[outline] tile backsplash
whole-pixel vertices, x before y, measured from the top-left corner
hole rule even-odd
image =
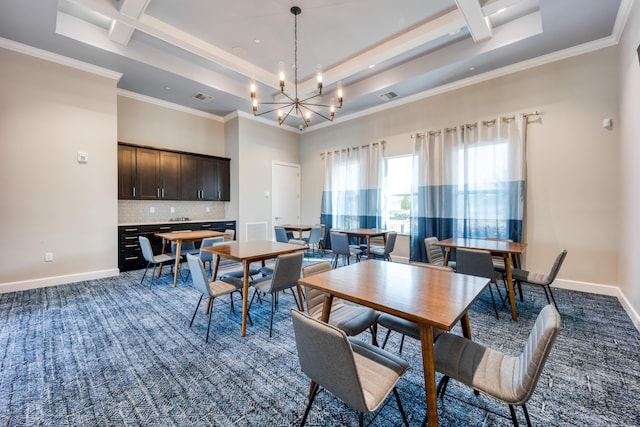
[[[118,200],[118,220],[119,224],[140,224],[158,222],[167,222],[176,218],[188,218],[188,220],[216,220],[227,219],[225,216],[225,202],[219,202],[170,201],[142,201]]]

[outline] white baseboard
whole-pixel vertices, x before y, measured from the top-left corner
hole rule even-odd
[[[89,280],[111,277],[119,275],[120,272],[118,268],[105,270],[80,273],[68,275],[42,278],[22,281],[4,283],[0,284],[0,293],[6,293],[45,287],[72,283]]]

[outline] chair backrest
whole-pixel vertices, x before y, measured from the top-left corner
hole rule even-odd
[[[542,309],[535,322],[524,349],[522,353],[518,356],[517,366],[519,367],[519,372],[515,372],[514,384],[517,401],[512,403],[515,404],[525,403],[530,397],[534,390],[547,358],[561,326],[561,319],[559,313],[551,303]]]
[[[554,281],[557,276],[567,254],[567,249],[562,249],[555,259],[548,276],[545,281],[550,284]]]
[[[287,237],[286,230],[282,227],[274,227],[276,241],[279,242],[287,243],[289,239]]]
[[[494,268],[496,266],[501,266],[499,267],[504,268],[504,257],[501,255],[492,255],[492,259],[494,264]],[[486,237],[485,240],[495,241],[502,242],[513,242],[513,240],[511,239],[504,239],[500,238]]]
[[[393,231],[388,233],[387,234],[386,238],[385,251],[385,255],[390,253],[393,252],[395,245],[397,234],[397,232]]]
[[[324,240],[326,231],[326,225],[324,224],[320,224],[321,229],[320,242],[322,242]]]
[[[435,245],[439,240],[435,237],[428,237],[424,239],[425,248],[427,255],[428,263],[436,265],[444,265],[444,257],[443,252],[441,247]]]
[[[321,227],[319,226],[315,226],[311,228],[309,235],[308,242],[311,246],[311,244],[316,244],[320,241],[321,233]]]
[[[490,252],[481,250],[464,249],[460,248],[456,250],[456,272],[458,273],[484,277],[495,281],[495,272],[492,257]]]
[[[191,241],[187,242],[181,242],[181,250],[195,249],[195,242]],[[177,244],[177,242],[172,241],[171,244],[171,252],[174,253],[176,252]],[[174,233],[180,233],[189,232],[193,230],[178,230],[176,231],[171,232]]]
[[[224,236],[217,237],[212,237],[203,239],[200,247],[201,249],[207,247],[212,246],[219,243],[224,242]],[[210,252],[200,250],[199,256],[202,261],[209,261],[213,260],[213,254]]]
[[[330,233],[331,243],[331,249],[335,255],[343,255],[350,256],[349,244],[348,235],[343,233],[333,232]]]
[[[203,263],[199,257],[191,254],[187,254],[187,260],[194,286],[198,291],[207,296],[210,296],[210,293],[208,285],[208,278],[205,271]]]
[[[324,304],[325,297],[325,293],[316,289],[304,286],[307,311],[312,317],[317,318],[321,316]],[[323,261],[304,266],[302,269],[302,277],[306,277],[323,272],[331,270],[331,263],[327,261]],[[332,310],[344,304],[341,299],[333,297]]]
[[[224,240],[234,240],[235,238],[235,230],[233,229],[227,229],[223,232],[225,233]]]
[[[279,255],[276,260],[271,281],[270,292],[275,292],[296,286],[301,274],[301,270],[303,262],[304,252],[302,251],[298,251],[292,253]]]
[[[154,255],[152,247],[148,238],[143,236],[139,236],[139,241],[142,252],[144,257],[147,262],[155,262]]]
[[[361,412],[368,412],[367,406],[357,369],[352,348],[346,335],[343,331],[328,324],[312,318],[297,310],[291,309],[297,351],[301,369],[309,378],[353,408]]]

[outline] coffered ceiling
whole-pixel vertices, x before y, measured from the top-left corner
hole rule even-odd
[[[294,68],[294,16],[289,9],[298,5],[303,11],[297,18],[298,96],[302,99],[312,94],[316,87],[316,71],[319,63],[323,71],[323,104],[335,95],[337,82],[344,86],[344,107],[336,111],[336,121],[395,105],[445,87],[525,66],[540,58],[559,58],[617,43],[631,0],[396,0],[169,0],[0,0],[0,37],[122,73],[117,86],[123,90],[169,102],[223,117],[235,112],[252,114],[249,89],[252,79],[256,82],[258,98],[261,102],[279,100],[278,62],[285,63],[285,92],[293,95],[296,87]],[[284,123],[297,129],[302,119],[291,116]],[[311,126],[329,123],[321,118],[312,116]],[[277,121],[275,112],[261,118]]]

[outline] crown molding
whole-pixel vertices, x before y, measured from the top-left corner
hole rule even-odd
[[[158,106],[182,112],[213,120],[220,122],[224,122],[224,119],[220,116],[184,106],[144,95],[134,92],[122,89],[117,89],[117,95],[152,104]]]
[[[44,50],[3,38],[0,38],[0,48],[3,48],[33,57],[66,66],[117,81],[122,77],[122,73],[117,72],[112,70],[97,66]]]

